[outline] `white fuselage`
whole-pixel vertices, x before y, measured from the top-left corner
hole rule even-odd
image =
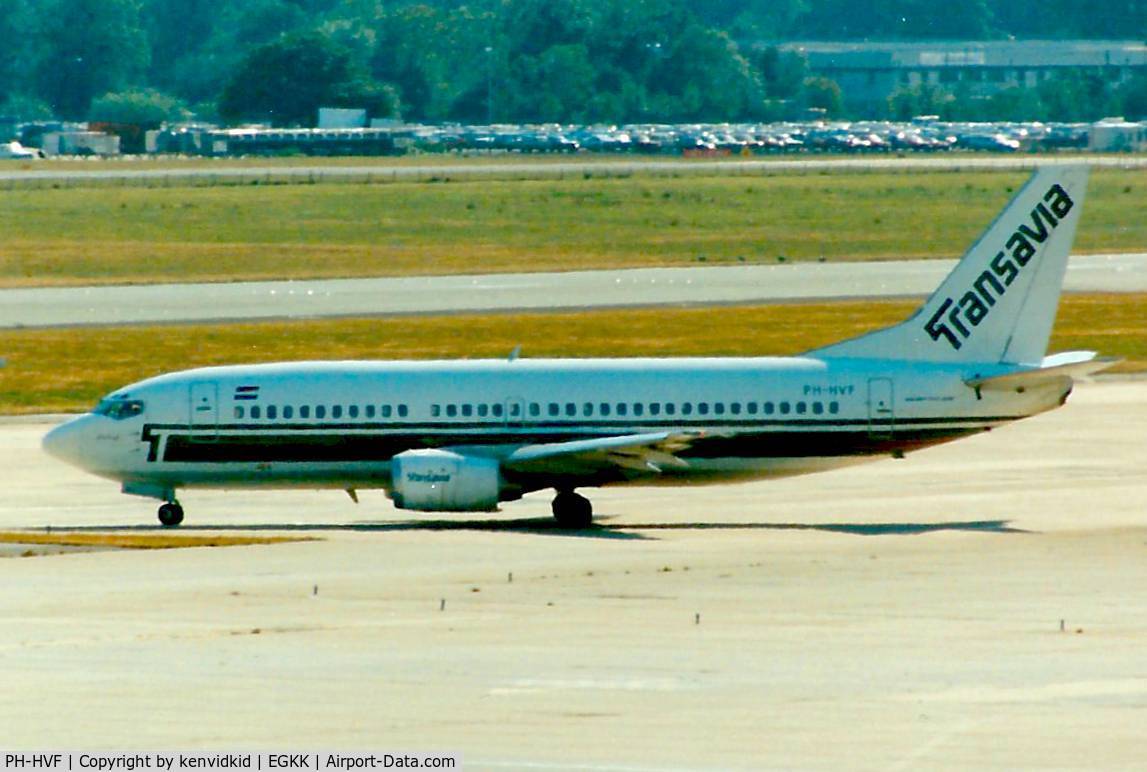
[[[188,487],[390,487],[391,459],[400,452],[423,448],[467,448],[467,452],[500,457],[520,446],[663,431],[698,433],[699,437],[678,454],[685,465],[648,474],[630,470],[506,477],[504,499],[545,487],[576,487],[628,482],[669,484],[802,474],[900,453],[957,438],[1058,406],[1071,388],[1069,380],[1021,392],[976,392],[964,380],[1004,370],[1000,365],[946,365],[888,360],[792,358],[686,359],[632,359],[417,362],[315,362],[206,368],[169,374],[132,385],[111,396],[133,410],[87,414],[54,431],[45,442],[51,451],[97,474],[123,482],[127,491],[159,496],[159,491]]]

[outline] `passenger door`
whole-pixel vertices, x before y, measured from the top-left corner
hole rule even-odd
[[[190,428],[194,430],[208,430],[210,437],[214,437],[218,431],[218,384],[214,382],[207,382],[203,383],[193,383],[190,387],[189,402]]]

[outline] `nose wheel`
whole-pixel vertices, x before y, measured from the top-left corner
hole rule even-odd
[[[177,526],[184,520],[184,512],[182,506],[177,502],[169,502],[161,505],[158,510],[158,518],[161,524],[166,527],[172,527]]]
[[[592,503],[586,498],[571,491],[558,491],[552,503],[552,512],[558,524],[564,528],[577,529],[588,528],[592,523]]]

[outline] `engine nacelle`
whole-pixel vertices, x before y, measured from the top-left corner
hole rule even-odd
[[[500,498],[501,480],[499,464],[496,459],[463,455],[450,451],[435,449],[408,450],[395,456],[391,463],[392,485],[390,495],[397,508],[420,511],[495,511]]]

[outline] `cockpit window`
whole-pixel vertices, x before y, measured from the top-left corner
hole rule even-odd
[[[102,415],[118,421],[128,419],[142,414],[144,410],[144,402],[140,400],[131,400],[119,398],[109,398],[101,401],[93,411],[97,415]]]

